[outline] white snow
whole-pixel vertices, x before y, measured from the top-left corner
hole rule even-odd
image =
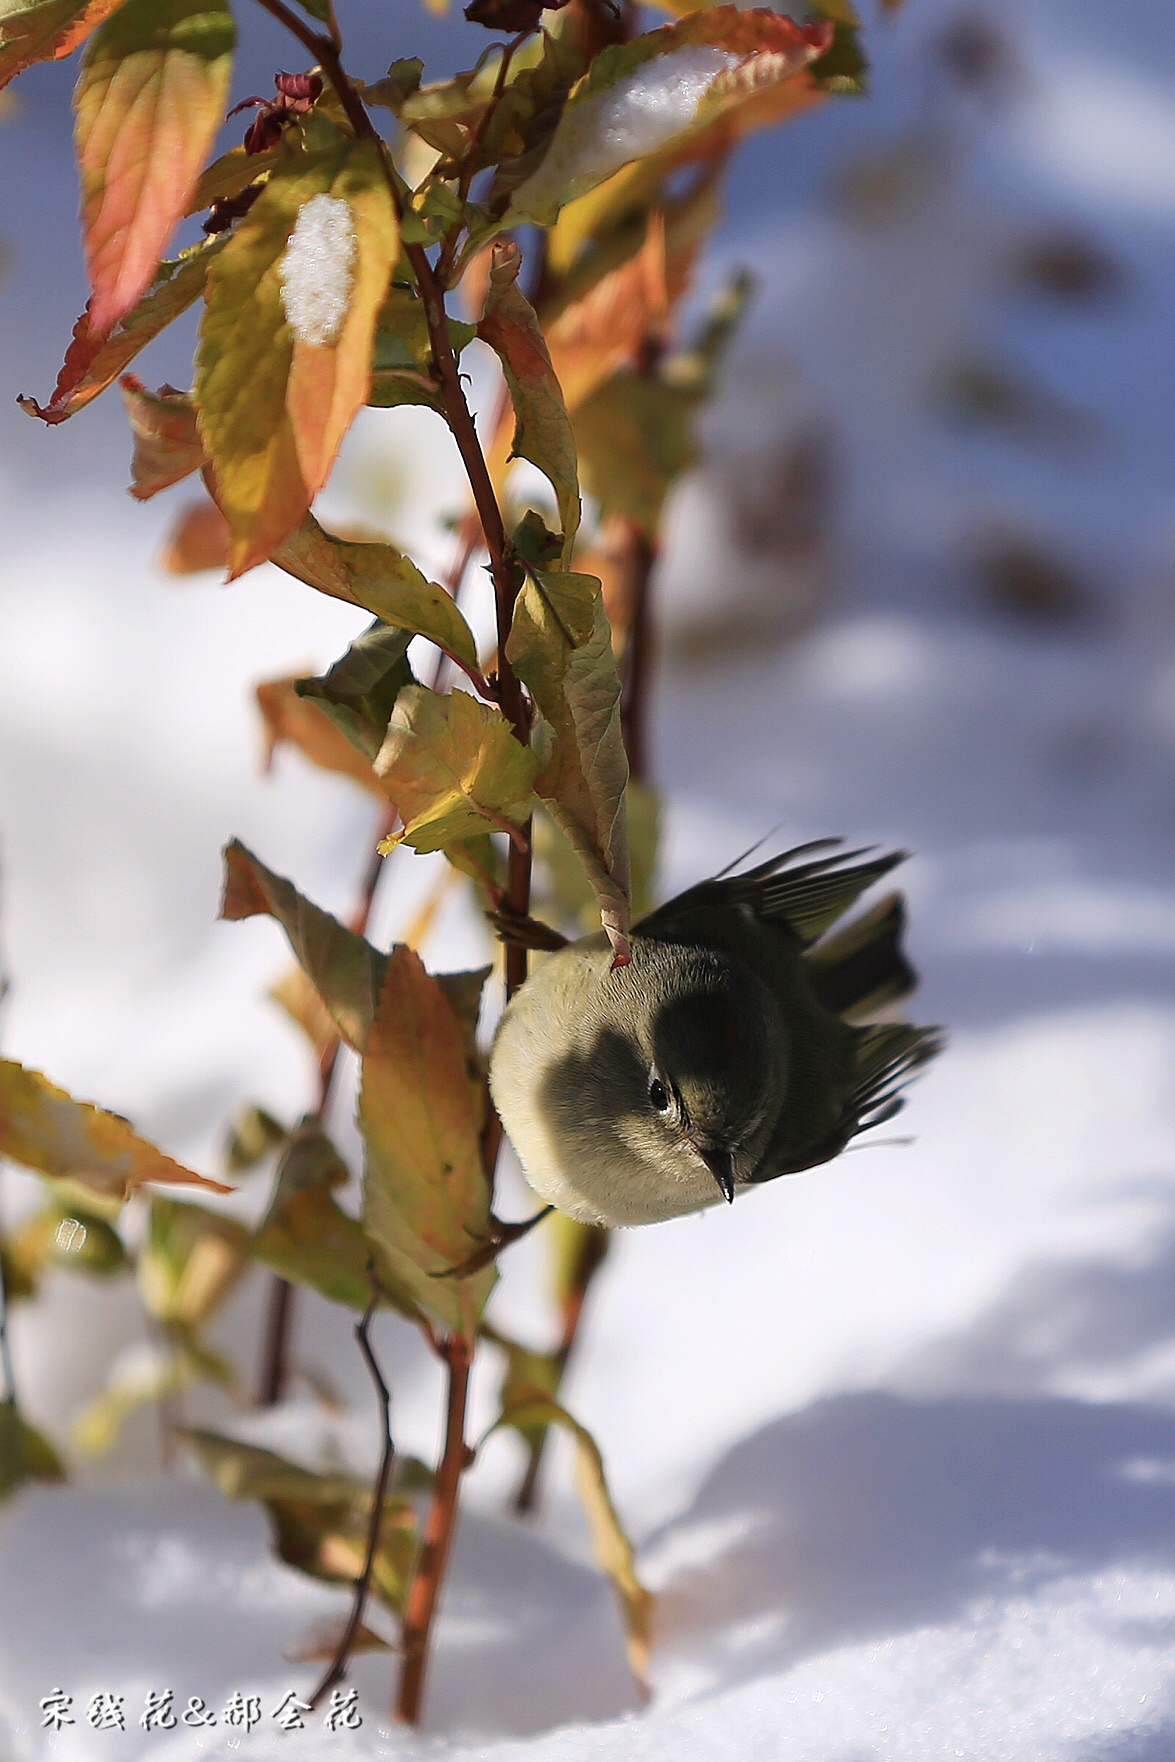
[[[492,1438],[471,1476],[421,1739],[387,1721],[390,1659],[357,1660],[361,1732],[279,1734],[270,1712],[316,1668],[287,1659],[345,1599],[272,1562],[260,1510],[226,1504],[201,1480],[159,1476],[155,1422],[141,1415],[108,1461],[79,1465],[73,1487],[25,1491],[0,1516],[0,1761],[378,1756],[497,1762],[1163,1762],[1175,1752],[1175,580],[1175,158],[1175,17],[1163,0],[1142,0],[1130,28],[1088,0],[1011,0],[1003,9],[1028,75],[1011,107],[931,106],[936,155],[919,201],[880,224],[850,224],[817,200],[771,221],[760,182],[736,195],[718,256],[759,264],[765,287],[710,428],[711,465],[678,496],[652,746],[667,805],[664,889],[711,872],[774,826],[776,844],[829,832],[906,846],[918,1019],[946,1023],[951,1046],[878,1145],[710,1215],[625,1234],[602,1273],[566,1399],[596,1434],[661,1608],[651,1705],[636,1706],[609,1588],[592,1567],[563,1446],[553,1453],[544,1518],[530,1531],[501,1515],[518,1466],[511,1439]],[[286,959],[271,925],[215,925],[219,845],[234,832],[326,906],[345,912],[365,863],[374,811],[358,792],[284,755],[270,780],[256,775],[252,682],[331,661],[364,620],[265,570],[231,588],[161,583],[149,555],[183,489],[142,511],[119,500],[128,445],[99,409],[53,435],[0,426],[3,948],[13,982],[3,1049],[130,1116],[174,1153],[212,1169],[220,1133],[242,1098],[293,1117],[313,1092],[311,1063],[262,992]],[[118,1353],[145,1341],[133,1291],[60,1278],[16,1322],[17,1373],[32,1416],[61,1440]],[[395,527],[432,571],[444,565],[433,515],[461,505],[455,461],[426,414],[367,418],[331,491],[335,509]],[[926,123],[927,41],[955,9],[943,0],[910,0],[879,46],[876,97],[797,125],[781,158],[789,189],[821,189],[846,161]],[[815,413],[835,433],[841,491],[832,541],[803,560],[732,550],[718,517],[740,485],[771,498],[773,447]],[[1085,455],[942,424],[925,393],[942,360],[981,349],[1015,361],[1103,424]],[[340,1420],[306,1394],[243,1431],[307,1461],[373,1461],[371,1395],[342,1310],[305,1302],[297,1350],[349,1403]],[[1083,576],[1096,609],[1070,625],[1032,626],[984,601],[967,566],[971,534],[992,524],[1025,526]],[[1009,256],[1023,237],[1061,226],[1088,234],[1124,264],[1119,298],[1068,312],[1009,290]],[[404,1449],[435,1450],[439,1378],[417,1336],[385,1317],[376,1330]],[[251,1734],[138,1729],[145,1693],[169,1688],[221,1710],[233,1690],[262,1697],[263,1724]],[[495,1312],[501,1327],[548,1340],[552,1318],[534,1292],[542,1250],[529,1240],[507,1256]],[[1,292],[15,355],[54,287],[27,257]],[[486,945],[452,893],[426,952],[435,966],[471,965]],[[377,934],[408,922],[438,867],[397,855]],[[214,1337],[251,1378],[262,1285],[235,1296]],[[725,608],[725,646],[704,675],[678,639],[708,592]],[[35,170],[57,215],[74,200],[64,157],[24,174],[5,236],[22,239]],[[124,1694],[129,1731],[91,1732],[83,1713],[93,1693]],[[37,1702],[61,1686],[79,1722],[57,1740],[41,1732]],[[496,1364],[476,1374],[472,1433],[492,1419]],[[25,1177],[7,1176],[5,1217],[34,1201]],[[228,1404],[201,1395],[189,1417],[230,1424]],[[804,389],[783,410],[781,352]],[[508,1184],[502,1209],[521,1217],[526,1195]],[[736,640],[749,594],[757,635]],[[763,635],[786,611],[792,640]]]
[[[337,340],[349,309],[354,282],[356,237],[350,205],[344,200],[320,193],[302,206],[282,260],[281,298],[286,317],[297,339],[307,345],[328,346]]]
[[[548,207],[566,199],[569,191],[590,188],[630,161],[656,151],[692,125],[702,98],[720,75],[738,65],[739,56],[714,46],[686,45],[651,58],[603,90],[575,103],[562,119],[548,153],[537,170],[517,190],[513,204],[519,213],[544,213]]]

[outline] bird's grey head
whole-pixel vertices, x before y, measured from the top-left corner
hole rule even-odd
[[[748,968],[709,949],[634,937],[632,964],[608,976],[585,1055],[553,1073],[547,1097],[568,1128],[586,1128],[585,1137],[597,1145],[604,1129],[667,1182],[696,1177],[705,1165],[726,1200],[733,1200],[736,1182],[753,1171],[759,1150],[782,1105],[786,1058],[778,1009],[765,984]]]

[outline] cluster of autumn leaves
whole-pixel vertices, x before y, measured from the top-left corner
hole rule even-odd
[[[626,803],[648,808],[630,789],[620,707],[634,610],[618,559],[633,534],[654,549],[667,490],[693,457],[692,427],[747,289],[733,282],[687,347],[674,341],[674,318],[717,212],[721,170],[741,137],[860,83],[863,69],[850,0],[820,0],[806,26],[774,12],[665,0],[677,21],[627,37],[603,7],[570,4],[447,82],[426,85],[419,60],[398,60],[376,83],[348,82],[352,100],[392,113],[393,148],[357,122],[338,81],[316,77],[265,111],[265,126],[208,164],[229,96],[235,29],[229,0],[9,0],[0,17],[0,80],[85,43],[75,102],[83,236],[92,291],[48,403],[22,398],[29,414],[59,424],[119,379],[134,435],[132,493],[141,500],[199,473],[210,498],[175,536],[174,567],[204,566],[219,553],[232,579],[266,560],[318,591],[363,608],[375,622],[320,679],[277,682],[262,699],[274,739],[293,738],[313,760],[353,775],[387,800],[392,845],[441,852],[500,907],[503,839],[525,846],[536,809],[546,813],[554,874],[569,854],[621,959],[634,895]],[[483,1151],[489,1100],[475,1029],[489,971],[432,976],[407,946],[382,954],[234,843],[226,852],[225,918],[269,914],[284,928],[303,972],[301,1015],[320,1052],[340,1040],[361,1059],[359,1122],[366,1158],[360,1216],[338,1203],[349,1174],[316,1115],[289,1129],[256,1113],[237,1134],[231,1172],[277,1157],[269,1208],[253,1231],[211,1208],[150,1194],[135,1262],[160,1349],[116,1380],[81,1422],[83,1440],[101,1447],[136,1401],[165,1398],[198,1377],[232,1386],[234,1371],[203,1339],[208,1320],[254,1262],[362,1312],[374,1297],[435,1336],[491,1339],[506,1356],[502,1417],[532,1443],[553,1423],[572,1431],[601,1559],[621,1593],[635,1667],[643,1668],[650,1614],[591,1439],[556,1402],[560,1355],[530,1353],[487,1328],[483,1312],[498,1275],[470,1257],[491,1235],[491,1193]],[[425,406],[453,425],[451,364],[477,340],[498,358],[505,390],[485,461],[505,525],[512,598],[502,656],[483,658],[454,595],[388,542],[357,542],[324,529],[310,510],[361,407]],[[124,1202],[152,1184],[232,1191],[173,1162],[118,1117],[67,1096],[38,1073],[0,1061],[0,1152],[45,1179],[47,1206],[3,1243],[8,1296],[29,1295],[50,1262],[113,1275],[129,1262],[117,1219]],[[193,1432],[190,1439],[225,1492],[266,1502],[283,1559],[334,1581],[353,1581],[362,1563],[373,1493],[347,1476],[317,1475],[229,1438]],[[327,335],[292,319],[290,240],[318,198],[344,223],[339,316]],[[406,1461],[386,1493],[373,1579],[374,1593],[398,1611],[419,1549],[418,1496],[430,1472]],[[197,301],[204,302],[192,391],[150,390],[127,369],[152,338]],[[61,1470],[49,1445],[22,1421],[11,1390],[0,1406],[0,1489]],[[440,692],[415,679],[407,650],[420,636],[446,656],[466,688]],[[511,503],[510,463],[528,459],[551,485],[547,512]],[[330,0],[302,0],[325,55],[338,68],[338,30]],[[526,736],[498,702],[504,664],[526,690]],[[162,256],[184,218],[209,213],[207,236],[170,261]],[[541,232],[528,295],[513,228]],[[464,320],[429,304],[460,282]],[[594,504],[593,532],[581,533],[581,485]],[[634,852],[647,875],[647,835]]]

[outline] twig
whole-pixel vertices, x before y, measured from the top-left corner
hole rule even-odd
[[[374,1486],[363,1570],[355,1584],[351,1611],[330,1665],[310,1698],[310,1708],[316,1708],[334,1685],[344,1678],[353,1644],[362,1621],[380,1541],[386,1496],[395,1453],[391,1425],[391,1395],[370,1344],[370,1325],[379,1303],[379,1294],[373,1283],[372,1296],[362,1317],[355,1327],[355,1336],[375,1387],[380,1408],[383,1436],[382,1452]]]
[[[652,662],[651,577],[657,554],[655,546],[641,527],[633,521],[626,519],[621,548],[621,567],[624,577],[623,601],[631,611],[624,656],[624,674],[621,703],[622,734],[632,778],[642,781],[647,773],[647,730]]]
[[[8,1292],[6,1272],[2,1253],[0,1253],[0,1373],[3,1379],[3,1393],[0,1399],[6,1402],[14,1402],[16,1397],[15,1381],[8,1330]]]
[[[476,127],[462,166],[458,184],[457,199],[463,208],[468,198],[470,187],[477,168],[476,162],[489,127],[504,93],[506,77],[515,54],[531,32],[525,29],[503,47],[502,57],[491,98]],[[437,260],[436,275],[442,287],[448,287],[462,225],[460,218],[449,228]]]
[[[464,1430],[473,1342],[461,1334],[445,1336],[438,1344],[439,1352],[447,1367],[448,1387],[445,1446],[438,1471],[423,1544],[406,1603],[402,1633],[403,1665],[396,1707],[396,1717],[407,1724],[418,1724],[421,1713],[430,1634],[455,1527],[460,1479],[472,1456],[465,1443]]]

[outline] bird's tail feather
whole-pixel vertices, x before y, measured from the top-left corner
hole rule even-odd
[[[858,1120],[857,1133],[866,1131],[892,1118],[903,1105],[902,1089],[915,1072],[941,1051],[942,1041],[939,1029],[914,1027],[904,1024],[882,1024],[861,1031],[856,1057],[856,1077],[852,1100]]]
[[[885,896],[878,904],[844,928],[822,939],[805,956],[810,986],[818,1001],[826,1008],[848,1020],[862,1020],[914,990],[918,978],[900,947],[906,918],[903,898],[896,893]]]

